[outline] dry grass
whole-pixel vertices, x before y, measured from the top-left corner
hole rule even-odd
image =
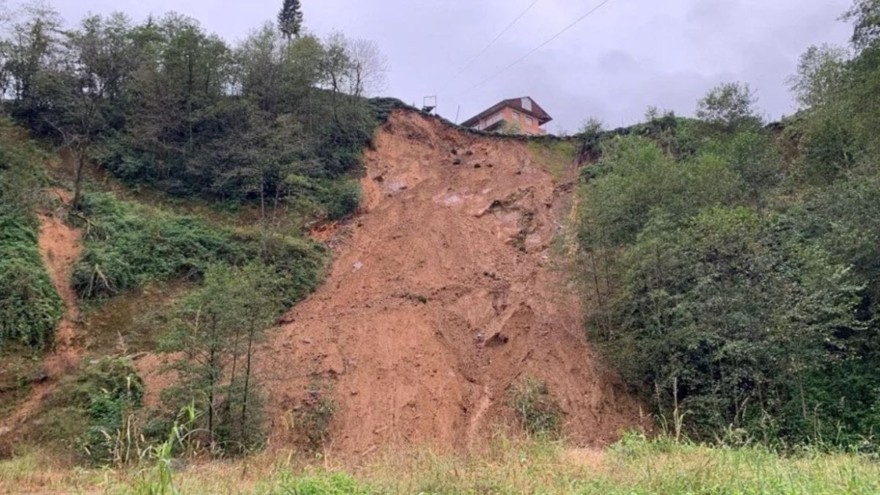
[[[340,461],[317,457],[307,460],[283,453],[264,453],[245,460],[194,463],[174,473],[174,487],[179,493],[232,494],[246,493],[347,494],[351,493],[428,494],[514,494],[531,493],[554,494],[664,494],[687,493],[714,494],[880,494],[880,464],[877,459],[854,455],[807,452],[787,458],[760,448],[716,448],[631,437],[604,452],[566,447],[563,443],[540,441],[512,443],[502,439],[481,455],[454,456],[422,451],[380,453],[370,462],[345,470]],[[98,493],[131,494],[164,493],[153,467],[121,471],[72,469],[46,463],[45,454],[31,453],[9,461],[0,462],[0,493]]]

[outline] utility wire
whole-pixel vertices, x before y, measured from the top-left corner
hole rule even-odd
[[[458,95],[463,95],[468,93],[506,72],[553,41],[579,23],[613,0],[604,0],[592,9],[558,32],[538,46],[509,65]]]
[[[524,17],[540,0],[535,0],[523,11],[503,30],[478,53],[465,64],[461,69],[448,79],[446,83],[443,86],[444,92],[452,82],[475,62],[498,41]]]

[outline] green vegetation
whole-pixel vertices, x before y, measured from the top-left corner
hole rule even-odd
[[[43,188],[48,184],[41,165],[44,157],[28,139],[26,133],[16,127],[9,119],[0,118],[0,359],[11,348],[21,346],[35,350],[44,350],[53,346],[55,326],[62,316],[63,304],[44,267],[38,247],[38,235],[39,223],[34,211],[43,203]]]
[[[200,280],[209,265],[220,263],[241,267],[255,260],[261,260],[272,269],[285,304],[292,304],[311,292],[320,281],[324,262],[323,250],[319,245],[295,235],[246,230],[235,230],[210,224],[195,217],[176,215],[164,210],[122,201],[107,193],[96,193],[83,196],[81,211],[85,233],[83,256],[74,269],[73,284],[82,298],[106,297],[151,281],[184,278]]]
[[[535,141],[529,143],[530,152],[535,156],[540,158],[541,163],[546,163],[549,167],[549,171],[557,182],[563,179],[566,169],[574,162],[577,157],[577,143],[574,141],[557,141],[539,142]]]
[[[333,466],[318,468],[301,467],[295,460],[274,458],[264,455],[234,463],[201,464],[176,472],[170,468],[170,456],[158,455],[156,470],[58,472],[46,470],[38,453],[0,462],[0,490],[36,487],[44,491],[83,491],[99,486],[108,493],[128,494],[171,493],[322,494],[483,494],[560,494],[657,495],[698,493],[702,494],[789,495],[873,494],[880,490],[880,466],[873,460],[853,454],[823,454],[809,449],[790,456],[781,456],[763,447],[717,448],[662,439],[650,441],[639,435],[630,435],[604,452],[567,448],[562,444],[542,440],[516,444],[497,443],[480,455],[463,457],[421,452],[390,452],[350,474]]]
[[[202,414],[192,427],[198,430],[204,444],[212,451],[230,454],[246,452],[262,444],[264,419],[261,413],[263,398],[262,382],[254,370],[258,346],[265,338],[266,330],[283,307],[277,277],[265,266],[252,264],[239,269],[217,264],[207,270],[203,286],[179,303],[174,324],[163,345],[166,350],[181,356],[171,365],[178,377],[178,384],[163,391],[163,395],[169,406],[168,410],[176,412],[188,404]]]
[[[511,384],[508,393],[508,400],[511,407],[517,415],[522,424],[523,429],[531,435],[552,435],[557,434],[561,425],[561,419],[562,411],[551,395],[546,383],[531,377],[525,377],[518,382]]]
[[[44,444],[71,450],[77,457],[98,465],[113,463],[118,465],[136,460],[139,454],[136,445],[140,440],[132,429],[133,416],[142,405],[144,387],[131,362],[121,358],[103,358],[87,365],[76,374],[65,379],[50,399],[45,412],[27,434],[38,438]]]
[[[880,39],[866,37],[865,26],[877,24],[878,4],[872,0],[858,1],[851,15],[857,26],[858,43],[849,59],[844,50],[825,47],[808,50],[792,83],[803,109],[780,125],[763,127],[749,86],[738,84],[721,85],[699,102],[698,121],[687,121],[649,111],[649,122],[628,133],[595,133],[584,148],[602,151],[598,163],[583,173],[579,238],[584,296],[597,309],[589,323],[589,334],[630,385],[653,405],[662,422],[673,421],[676,429],[695,439],[718,441],[755,441],[791,449],[797,444],[878,452],[877,427],[880,423],[880,317],[880,251],[880,167],[880,122],[877,110],[880,100]]]
[[[300,404],[295,416],[295,429],[304,437],[306,446],[311,452],[318,452],[325,444],[329,437],[331,421],[336,412],[336,405],[330,393],[329,386],[318,380],[313,380],[307,398]]]
[[[122,13],[88,16],[72,29],[63,29],[59,15],[48,7],[30,8],[16,14],[0,40],[3,90],[10,113],[38,136],[54,140],[74,156],[74,210],[80,207],[83,171],[91,159],[128,184],[148,184],[174,195],[259,204],[264,219],[280,207],[292,205],[317,218],[346,216],[358,206],[351,180],[340,186],[336,182],[356,175],[362,149],[369,143],[379,120],[365,97],[383,86],[388,67],[375,43],[334,34],[323,40],[301,33],[303,20],[298,2],[287,2],[279,16],[280,31],[268,22],[235,46],[204,30],[196,20],[172,13],[136,24]]]

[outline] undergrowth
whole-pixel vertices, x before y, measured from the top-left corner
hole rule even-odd
[[[39,223],[34,211],[45,201],[42,192],[47,181],[40,164],[44,157],[28,139],[27,134],[14,126],[8,119],[0,118],[0,357],[15,347],[24,347],[39,351],[51,347],[54,340],[54,329],[62,314],[62,302],[54,287],[44,266],[38,247]]]
[[[548,171],[556,182],[562,179],[566,169],[573,163],[577,156],[578,152],[578,144],[573,141],[532,141],[528,144],[530,152],[539,159],[538,162],[548,164]]]
[[[122,464],[138,457],[134,444],[140,440],[129,435],[131,416],[143,405],[144,385],[130,361],[123,358],[103,358],[86,365],[77,373],[66,378],[48,400],[28,435],[37,437],[43,445],[53,445],[57,451],[66,450],[73,452],[75,458],[97,465]]]
[[[295,428],[304,438],[306,447],[313,452],[319,451],[329,437],[331,423],[336,411],[336,404],[331,395],[329,387],[318,381],[311,383],[308,397],[299,405],[295,415]]]
[[[551,395],[545,382],[527,376],[518,382],[511,385],[508,391],[508,401],[520,420],[525,431],[532,435],[556,435],[561,425],[561,410]]]
[[[255,260],[262,260],[278,274],[285,304],[292,304],[313,290],[319,282],[325,259],[323,249],[317,244],[299,237],[251,229],[234,229],[214,225],[192,216],[177,215],[160,208],[154,208],[118,200],[110,193],[91,193],[84,198],[82,210],[84,237],[84,252],[73,273],[73,284],[82,299],[105,298],[126,290],[142,286],[148,282],[178,279],[200,280],[209,265],[220,263],[235,266],[242,266]]]
[[[683,443],[667,438],[650,440],[639,434],[629,434],[605,452],[571,448],[559,442],[540,440],[512,443],[500,438],[479,455],[465,456],[439,454],[426,450],[387,451],[355,470],[347,470],[327,458],[322,467],[302,463],[299,457],[266,453],[254,458],[233,462],[197,463],[186,469],[174,461],[170,446],[180,441],[175,435],[144,459],[149,464],[133,469],[102,471],[47,469],[39,451],[0,463],[0,491],[18,492],[37,487],[42,491],[100,491],[117,494],[202,493],[269,494],[533,494],[599,494],[603,495],[694,494],[788,494],[821,495],[842,493],[867,495],[880,492],[880,467],[875,458],[853,454],[827,454],[808,449],[785,457],[763,447],[711,447],[700,444]]]

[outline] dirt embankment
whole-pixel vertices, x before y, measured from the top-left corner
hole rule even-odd
[[[270,380],[272,445],[283,446],[291,442],[290,417],[317,378],[329,385],[337,410],[332,423],[329,450],[344,454],[364,454],[386,445],[427,444],[443,449],[472,447],[486,439],[501,425],[515,424],[506,398],[509,384],[527,375],[544,380],[564,412],[565,434],[580,446],[601,446],[617,439],[621,430],[639,425],[638,403],[627,395],[613,374],[604,369],[584,341],[578,296],[554,262],[553,245],[570,208],[571,184],[552,178],[553,164],[537,163],[526,143],[465,134],[411,112],[396,111],[378,133],[375,150],[366,154],[363,213],[338,234],[343,240],[328,280],[313,296],[286,315],[289,323],[277,332],[261,357]],[[577,174],[572,165],[565,176]]]

